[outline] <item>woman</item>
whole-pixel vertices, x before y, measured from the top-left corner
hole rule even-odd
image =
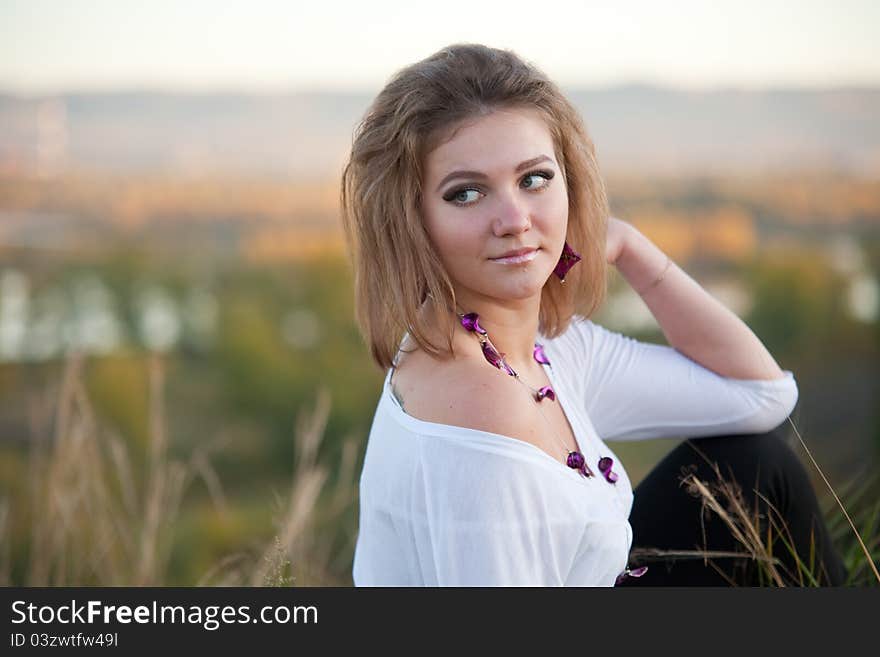
[[[353,569],[354,585],[510,585],[723,584],[755,577],[723,559],[628,564],[630,549],[635,545],[692,550],[705,528],[698,500],[679,487],[680,466],[702,467],[690,440],[673,450],[633,493],[625,468],[605,441],[679,436],[696,439],[708,463],[736,464],[735,475],[748,491],[755,478],[763,493],[798,496],[784,509],[801,542],[818,514],[815,496],[799,462],[777,433],[798,399],[793,372],[781,370],[759,340],[740,319],[714,299],[633,226],[611,216],[592,143],[577,112],[551,80],[509,51],[458,43],[398,72],[378,95],[357,130],[341,185],[344,225],[356,275],[356,316],[374,360],[387,374],[368,440],[360,485],[360,522]],[[615,266],[651,309],[671,346],[641,343],[588,320],[605,299],[608,264]],[[820,520],[818,529],[833,583],[841,583],[843,574]],[[706,549],[733,550],[736,541],[717,526]]]

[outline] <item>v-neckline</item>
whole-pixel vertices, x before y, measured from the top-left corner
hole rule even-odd
[[[536,452],[546,459],[554,463],[572,476],[585,483],[596,477],[585,477],[576,470],[563,463],[535,444],[511,436],[463,426],[427,421],[411,415],[405,411],[394,393],[391,382],[394,366],[392,366],[386,374],[383,390],[383,395],[387,394],[390,399],[392,408],[407,419],[407,421],[422,429],[426,433],[446,433],[453,431],[458,432],[462,431],[476,435],[488,436],[502,439],[515,446],[522,446],[532,452]],[[589,461],[588,455],[577,434],[585,429],[580,420],[580,416],[575,417],[569,410],[568,401],[568,390],[565,386],[561,388],[553,370],[552,359],[550,363],[545,370],[563,415],[570,427],[579,452]]]

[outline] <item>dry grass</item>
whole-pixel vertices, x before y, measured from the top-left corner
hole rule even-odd
[[[61,384],[54,399],[47,397],[43,405],[54,410],[54,432],[46,434],[47,422],[39,411],[32,413],[33,440],[28,466],[29,495],[22,511],[29,527],[26,572],[13,582],[10,551],[12,506],[9,499],[0,499],[0,582],[30,586],[166,586],[169,559],[183,495],[196,479],[204,483],[216,508],[222,513],[228,506],[220,481],[210,462],[210,453],[219,443],[196,448],[187,462],[170,459],[163,396],[165,366],[161,354],[149,356],[150,400],[148,465],[143,485],[138,487],[130,453],[122,439],[98,423],[83,385],[83,356],[72,352],[66,359]],[[194,584],[271,586],[336,584],[330,559],[332,537],[320,537],[314,528],[318,518],[333,524],[355,499],[353,488],[357,443],[350,438],[345,441],[337,486],[326,491],[327,470],[316,461],[330,409],[329,392],[321,390],[313,413],[299,417],[294,437],[298,464],[287,500],[277,500],[276,534],[267,542],[220,560]]]
[[[251,552],[243,552],[227,557],[219,562],[200,579],[199,585],[211,584],[229,586],[275,586],[300,585],[317,586],[338,584],[329,574],[334,569],[330,559],[330,537],[314,530],[316,515],[332,520],[340,517],[354,498],[352,482],[356,480],[355,472],[357,451],[357,442],[350,438],[345,441],[337,484],[327,495],[327,500],[321,503],[321,494],[326,491],[327,469],[317,462],[318,449],[324,435],[330,408],[329,392],[321,388],[313,414],[299,417],[296,429],[297,465],[293,475],[293,484],[287,500],[276,500],[277,514],[277,532],[272,541],[260,550],[256,560]],[[295,560],[297,555],[308,558],[299,563]]]
[[[662,561],[700,558],[732,586],[737,586],[736,582],[714,562],[711,558],[733,557],[752,560],[758,567],[759,586],[785,587],[790,586],[824,586],[829,580],[827,574],[816,561],[815,541],[811,538],[809,555],[798,554],[794,541],[782,515],[768,499],[756,489],[752,491],[765,503],[769,515],[761,514],[757,506],[749,508],[738,482],[723,477],[717,463],[711,461],[694,445],[698,453],[714,471],[715,481],[711,483],[696,477],[693,467],[679,479],[689,494],[700,499],[702,504],[701,522],[713,514],[723,521],[744,552],[728,552],[704,550],[662,550],[650,548],[634,548],[631,553],[635,561],[658,559]],[[862,505],[856,520],[863,529],[860,533],[840,499],[810,453],[810,458],[830,490],[852,530],[847,548],[842,555],[848,571],[847,585],[877,586],[880,582],[876,564],[880,558],[880,502],[873,506]],[[856,475],[845,487],[849,493],[861,481],[861,490],[851,497],[851,506],[860,504],[866,491],[871,490],[876,481]],[[773,551],[779,541],[797,567],[793,573]],[[847,544],[835,523],[828,522],[834,545]],[[832,509],[825,509],[822,516],[833,518]],[[809,455],[809,450],[797,432],[797,435]],[[705,529],[703,524],[703,545],[706,546]],[[872,538],[865,544],[862,534]]]

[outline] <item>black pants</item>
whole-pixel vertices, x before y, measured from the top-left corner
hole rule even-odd
[[[847,571],[832,543],[808,475],[797,455],[786,441],[787,422],[768,433],[695,438],[685,440],[661,460],[635,489],[630,521],[634,533],[628,568],[649,566],[642,577],[626,577],[618,586],[780,586],[810,585],[807,577],[799,578],[797,562],[783,541],[792,542],[805,568],[810,568],[811,535],[815,547],[812,571],[820,586],[841,586],[846,582]],[[719,473],[723,480],[738,484],[747,513],[759,528],[761,543],[766,547],[772,542],[771,556],[781,560],[775,566],[779,579],[771,578],[718,513],[703,504],[705,496],[699,492],[691,475],[707,485],[723,509],[733,518],[739,517],[729,509],[729,498],[718,491]],[[658,555],[651,551],[704,551],[739,552],[743,556],[709,557],[686,555]]]

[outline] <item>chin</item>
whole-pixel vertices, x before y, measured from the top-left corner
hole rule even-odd
[[[497,290],[498,296],[510,299],[523,300],[541,295],[546,279],[540,280],[536,278],[535,280],[525,281],[515,285],[505,286]]]

